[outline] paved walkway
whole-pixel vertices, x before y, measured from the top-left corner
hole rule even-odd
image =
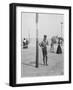
[[[63,68],[64,70],[64,65],[63,67],[64,63],[64,58],[63,54],[58,54],[60,55],[57,54],[48,52],[48,66],[44,66],[43,64],[42,55],[41,48],[39,48],[39,66],[37,69],[35,66],[35,62],[36,58],[35,60],[36,53],[34,52],[36,52],[35,47],[31,47],[27,49],[22,49],[22,58],[21,65],[22,63],[21,68],[21,76],[24,77],[39,76],[48,76],[59,75],[63,75],[64,73]]]

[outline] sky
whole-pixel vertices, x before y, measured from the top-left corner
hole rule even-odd
[[[22,20],[22,40],[25,36],[25,38],[31,37],[29,38],[36,38],[36,27],[38,28],[38,36],[39,38],[43,38],[43,35],[47,35],[48,38],[51,38],[53,36],[57,36],[55,35],[61,36],[61,33],[63,38],[64,26],[64,15],[60,14],[56,14],[48,13],[49,14],[38,13],[38,26],[36,26],[36,18],[36,13],[28,13],[22,12],[22,18],[21,16]],[[61,30],[61,21],[63,23],[62,28],[62,33]]]

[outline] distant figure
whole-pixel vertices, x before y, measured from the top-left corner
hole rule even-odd
[[[44,65],[48,65],[47,62],[47,44],[48,46],[47,36],[45,34],[43,40],[40,44],[41,49],[42,48],[43,60]]]
[[[23,48],[28,48],[28,39],[27,41],[24,37],[23,44]]]
[[[24,47],[26,44],[26,39],[24,38],[23,43]]]
[[[50,46],[50,52],[54,53],[54,43],[51,43]]]
[[[57,52],[55,53],[60,54],[62,53],[61,43],[60,39],[58,39],[58,43]]]
[[[55,50],[54,45],[57,44],[58,36],[52,36],[51,39],[50,50],[50,52],[55,53],[54,48]]]

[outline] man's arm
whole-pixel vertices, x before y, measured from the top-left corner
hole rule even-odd
[[[43,42],[42,42],[38,44],[41,46],[39,47],[43,48]]]

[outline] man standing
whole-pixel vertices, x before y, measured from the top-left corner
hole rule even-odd
[[[47,62],[47,47],[48,43],[47,39],[47,35],[44,35],[43,41],[40,43],[40,47],[42,48],[43,60],[44,65],[48,66],[46,65],[48,65]]]

